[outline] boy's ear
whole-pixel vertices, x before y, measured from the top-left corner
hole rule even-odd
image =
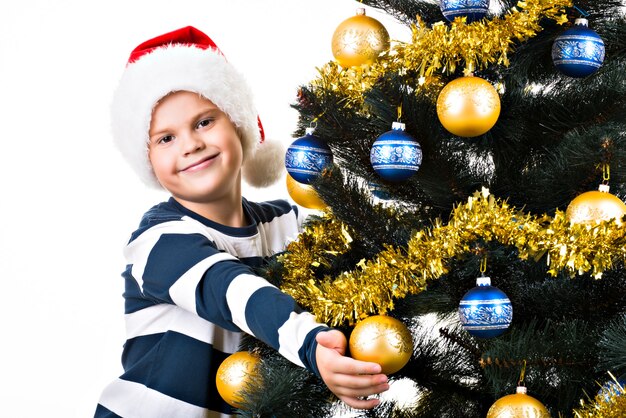
[[[285,156],[285,148],[283,144],[276,140],[266,140],[257,146],[253,155],[248,156],[243,165],[242,171],[244,180],[250,185],[258,188],[270,186],[281,178],[285,170],[284,160]]]

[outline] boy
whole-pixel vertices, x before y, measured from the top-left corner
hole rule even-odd
[[[347,343],[343,334],[316,322],[314,316],[301,310],[294,300],[254,274],[251,268],[260,264],[264,258],[283,249],[287,240],[296,236],[300,225],[296,208],[283,201],[252,203],[241,197],[242,166],[247,181],[257,186],[270,183],[282,167],[282,154],[272,162],[272,150],[263,141],[263,131],[244,80],[225,59],[209,36],[189,26],[144,42],[133,51],[112,102],[113,137],[126,159],[147,184],[167,189],[172,198],[149,209],[125,249],[125,314],[127,337],[122,358],[125,373],[104,389],[95,417],[155,418],[229,417],[233,410],[216,394],[215,375],[221,361],[237,350],[242,332],[248,332],[275,348],[287,359],[319,375],[333,393],[352,407],[370,409],[380,401],[363,397],[386,391],[389,387],[379,365],[343,357]]]

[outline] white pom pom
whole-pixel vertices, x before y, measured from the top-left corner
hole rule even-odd
[[[257,146],[255,153],[246,159],[242,169],[244,180],[250,185],[257,188],[266,187],[278,181],[281,177],[285,169],[284,163],[285,157],[285,147],[278,141],[270,141],[266,139],[264,142]]]

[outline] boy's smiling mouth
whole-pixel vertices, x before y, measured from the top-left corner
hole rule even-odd
[[[220,153],[216,153],[216,154],[211,155],[201,159],[198,161],[180,170],[180,172],[192,172],[200,170],[205,168],[209,166],[212,162],[219,154]]]

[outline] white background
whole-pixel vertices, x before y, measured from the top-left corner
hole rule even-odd
[[[310,0],[146,1],[31,0],[6,2],[0,12],[0,276],[2,283],[0,294],[0,417],[92,417],[101,389],[121,372],[120,357],[124,336],[123,311],[122,248],[145,210],[168,196],[148,189],[139,182],[113,146],[109,130],[109,108],[112,92],[132,48],[150,37],[190,24],[209,34],[229,59],[249,80],[268,137],[291,143],[298,113],[288,106],[296,100],[297,87],[315,78],[317,67],[332,59],[330,44],[335,27],[353,14],[360,3],[352,0]],[[409,40],[410,32],[387,16],[369,8],[367,14],[383,22],[394,39]],[[288,197],[283,181],[275,188],[263,191],[244,189],[244,194],[252,200]]]

